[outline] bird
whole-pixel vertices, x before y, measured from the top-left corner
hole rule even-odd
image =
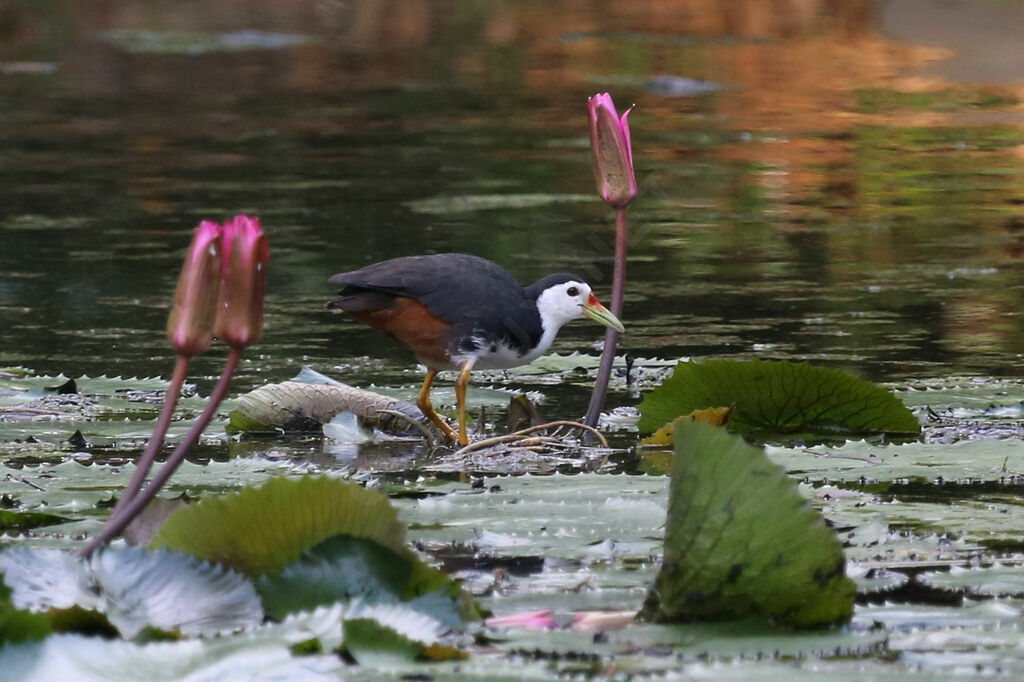
[[[621,333],[625,329],[619,319],[598,301],[585,279],[565,272],[548,275],[525,287],[507,270],[487,259],[461,252],[397,257],[331,276],[328,282],[341,286],[337,298],[325,304],[327,308],[343,311],[359,321],[389,335],[411,351],[428,370],[416,402],[422,411],[450,440],[467,446],[465,399],[472,369],[504,369],[528,364],[543,354],[551,345],[563,324],[585,316]],[[458,371],[455,387],[458,416],[458,434],[435,413],[430,400],[430,388],[438,372],[448,370]]]

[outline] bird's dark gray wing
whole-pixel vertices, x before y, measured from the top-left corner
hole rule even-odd
[[[423,256],[402,257],[373,264],[355,271],[341,273],[330,278],[331,283],[342,285],[341,298],[357,296],[361,292],[373,291],[388,295],[413,298],[423,304],[433,315],[457,328],[463,335],[482,334],[487,337],[508,339],[513,345],[523,347],[540,335],[540,323],[535,304],[527,297],[518,281],[503,268],[485,259],[466,254],[449,253]]]

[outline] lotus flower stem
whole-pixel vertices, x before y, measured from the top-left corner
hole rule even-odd
[[[623,309],[628,237],[628,227],[626,206],[616,208],[616,231],[613,276],[610,309],[613,314],[621,318]],[[606,395],[616,351],[619,334],[616,330],[610,328],[606,330],[604,346],[593,392],[584,423],[592,428],[597,426]]]
[[[145,489],[135,495],[119,512],[115,510],[101,531],[90,542],[77,552],[76,557],[87,558],[99,547],[105,544],[122,532],[127,525],[142,511],[180,465],[191,448],[197,443],[200,436],[212,419],[228,391],[232,377],[240,360],[242,347],[232,346],[220,378],[211,395],[205,408],[191,429],[168,458],[164,465]]]
[[[588,99],[588,107],[593,168],[598,191],[603,200],[616,210],[616,229],[612,291],[610,307],[612,314],[621,319],[623,306],[628,235],[626,208],[637,195],[638,190],[634,167],[628,117],[632,110],[632,106],[620,116],[609,93],[598,93]],[[606,396],[619,335],[613,328],[606,331],[605,342],[599,368],[587,413],[584,421],[587,426],[596,428]]]
[[[151,437],[143,454],[137,463],[135,472],[123,491],[110,516],[115,518],[139,492],[151,468],[162,445],[181,392],[191,358],[186,355],[178,355],[175,365],[170,386],[166,393],[161,412],[157,420]]]
[[[168,339],[178,352],[170,387],[165,396],[164,403],[151,437],[132,477],[122,493],[111,515],[115,516],[138,494],[162,446],[174,410],[177,404],[191,358],[208,350],[212,342],[213,325],[217,315],[222,269],[221,245],[223,229],[219,224],[204,219],[196,229],[180,273],[167,326]]]
[[[77,553],[77,557],[88,557],[98,548],[122,532],[133,519],[137,517],[179,466],[209,424],[226,394],[244,348],[260,338],[263,328],[263,312],[266,270],[269,259],[269,246],[258,219],[239,214],[222,225],[204,220],[196,230],[179,279],[167,328],[168,337],[178,354],[171,386],[152,436],[135,472],[101,531]],[[230,350],[221,376],[199,418],[144,491],[142,485],[163,442],[191,357],[208,349],[214,335],[229,346]]]

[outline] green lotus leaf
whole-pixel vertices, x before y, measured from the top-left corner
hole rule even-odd
[[[258,588],[269,616],[279,619],[292,612],[312,609],[325,604],[359,598],[375,601],[398,601],[410,579],[414,557],[394,551],[371,540],[340,535],[328,539],[309,550],[277,575],[260,577]]]
[[[405,529],[385,496],[357,485],[325,476],[293,478],[276,478],[259,487],[244,489],[238,493],[204,499],[173,514],[150,543],[151,548],[166,547],[231,567],[251,576],[277,573],[299,558],[302,553],[330,537],[341,535],[370,539],[397,553],[405,552]]]
[[[647,597],[642,616],[660,622],[739,619],[760,615],[779,623],[801,626],[815,626],[844,621],[851,617],[856,587],[845,574],[845,560],[841,544],[817,511],[811,508],[782,468],[772,463],[760,449],[750,446],[740,437],[700,423],[684,421],[677,425],[662,569]]]
[[[420,644],[371,619],[353,619],[344,621],[343,628],[346,651],[362,665],[375,666],[387,665],[394,662],[407,663],[413,662],[423,648]]]
[[[18,532],[63,523],[70,520],[64,517],[43,512],[18,512],[7,510],[0,510],[0,532]]]
[[[365,666],[382,667],[411,663],[423,652],[426,643],[418,641],[408,634],[400,632],[393,627],[385,624],[373,617],[346,619],[343,624],[344,648],[356,661]],[[418,615],[409,610],[409,618],[414,620]]]
[[[756,360],[744,362],[729,360],[679,363],[671,377],[645,397],[640,407],[642,415],[638,425],[641,432],[650,433],[680,416],[696,410],[736,405],[729,429],[763,440],[819,440],[871,435],[916,436],[920,431],[919,423],[912,413],[889,391],[841,371],[799,363]]]

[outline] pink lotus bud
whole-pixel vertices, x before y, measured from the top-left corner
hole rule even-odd
[[[204,220],[195,231],[179,277],[167,326],[168,338],[179,354],[190,357],[203,353],[210,347],[217,313],[218,296],[221,284],[221,225]]]
[[[591,141],[594,171],[599,193],[606,202],[616,208],[622,208],[630,203],[637,193],[637,186],[633,165],[629,128],[627,119],[632,107],[619,117],[611,96],[607,93],[599,93],[588,99]]]
[[[263,323],[263,306],[267,265],[269,260],[269,245],[266,237],[260,228],[258,219],[240,215],[224,224],[222,240],[223,256],[222,281],[214,331],[214,335],[232,347],[242,348],[258,340],[262,333]]]

